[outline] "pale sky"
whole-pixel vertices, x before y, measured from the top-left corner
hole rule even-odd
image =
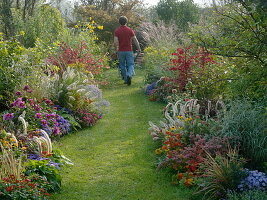
[[[212,1],[210,0],[194,0],[194,2],[200,5],[201,6],[202,6],[206,3],[208,3]],[[158,0],[143,0],[144,2],[150,5],[155,5],[160,1]]]

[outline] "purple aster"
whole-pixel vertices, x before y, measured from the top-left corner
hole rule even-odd
[[[14,117],[14,113],[6,113],[4,116],[4,120],[12,120]]]
[[[38,105],[35,106],[35,111],[37,111],[37,112],[41,110],[41,107]]]
[[[26,105],[24,101],[20,101],[18,104],[18,107],[21,108],[26,108]]]
[[[33,99],[29,99],[30,105],[33,106],[34,104],[34,100]]]
[[[18,96],[21,96],[23,94],[19,91],[18,90],[15,94]]]
[[[36,112],[35,117],[38,119],[42,118],[42,114],[41,113],[37,113]]]
[[[60,134],[60,130],[59,127],[54,127],[53,134],[55,135],[59,135]]]
[[[42,125],[45,126],[47,125],[47,121],[45,120],[41,120]]]
[[[29,85],[25,85],[23,89],[24,90],[26,91],[30,89]]]

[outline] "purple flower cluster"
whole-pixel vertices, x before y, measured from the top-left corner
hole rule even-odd
[[[154,82],[152,83],[148,85],[147,85],[145,93],[146,95],[150,95],[155,91],[157,84],[158,83]]]
[[[59,135],[66,134],[70,132],[70,126],[71,126],[70,122],[63,117],[59,115],[52,113],[50,114],[44,114],[44,119],[41,120],[42,128],[44,130],[51,136],[52,135],[56,136]],[[39,118],[39,115],[38,116]]]
[[[60,163],[56,163],[52,161],[48,158],[46,158],[36,154],[28,154],[27,157],[27,159],[40,161],[45,160],[49,160],[49,164],[47,165],[52,166],[53,166],[57,168],[58,169],[60,169],[59,164]]]
[[[25,103],[22,99],[23,98],[16,98],[18,99],[14,101],[10,106],[12,107],[16,107],[17,106],[19,108],[26,108],[26,104]]]
[[[61,116],[59,116],[56,121],[56,124],[58,128],[59,128],[61,133],[63,134],[67,134],[71,131],[70,130],[71,125],[69,121],[65,119]]]
[[[241,181],[239,185],[238,184],[238,189],[241,191],[250,190],[252,189],[263,190],[267,189],[267,176],[262,172],[257,171],[259,170],[249,171],[247,168],[246,171],[248,174],[248,176],[242,180]]]
[[[14,113],[8,113],[4,114],[4,120],[12,120],[14,117]]]

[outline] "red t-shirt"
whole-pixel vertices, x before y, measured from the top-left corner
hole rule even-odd
[[[132,51],[132,37],[135,35],[133,30],[130,28],[126,26],[121,26],[115,30],[115,36],[118,37],[119,43],[119,51]]]

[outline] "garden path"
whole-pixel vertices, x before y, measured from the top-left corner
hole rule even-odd
[[[56,144],[57,148],[61,149],[65,155],[71,159],[75,164],[74,166],[63,168],[63,174],[62,190],[60,194],[53,195],[52,199],[59,200],[114,200],[175,200],[183,200],[188,199],[189,191],[170,184],[171,176],[165,171],[161,171],[157,172],[155,168],[155,157],[154,153],[155,145],[147,132],[149,120],[157,122],[161,119],[161,110],[164,104],[148,101],[140,88],[142,85],[142,77],[138,75],[134,77],[133,82],[131,86],[124,85],[118,77],[116,70],[110,70],[107,75],[112,83],[108,88],[103,90],[103,95],[111,104],[107,112],[104,116],[94,127],[84,130],[78,132],[62,138],[61,144]],[[141,74],[141,70],[137,70],[137,74]]]

